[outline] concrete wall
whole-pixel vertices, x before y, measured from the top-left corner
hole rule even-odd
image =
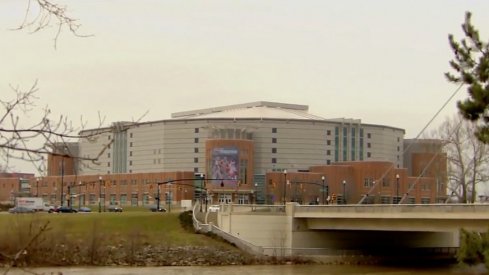
[[[219,227],[224,231],[237,236],[255,245],[268,247],[275,246],[285,246],[287,239],[287,234],[286,230],[287,224],[287,218],[284,213],[283,215],[279,215],[268,213],[231,213],[221,213],[219,216]]]
[[[389,220],[372,219],[369,226],[365,225],[370,221],[356,219],[343,221],[352,225],[347,229],[335,229],[335,221],[322,218],[294,218],[296,208],[294,203],[288,203],[285,213],[281,207],[270,206],[267,212],[266,207],[255,209],[251,207],[227,205],[222,207],[218,217],[219,228],[230,235],[260,248],[265,254],[278,256],[291,255],[330,255],[347,254],[353,251],[362,251],[366,253],[405,253],[414,249],[426,249],[455,248],[459,247],[459,236],[458,229],[450,228],[444,228],[444,220],[433,221],[443,224],[431,233],[429,226],[425,224],[425,231],[419,226],[414,230],[395,228],[388,228]],[[328,222],[332,224],[328,227],[323,225]],[[421,224],[427,222],[420,220]],[[397,224],[394,219],[393,224]],[[317,224],[321,224],[322,228]]]

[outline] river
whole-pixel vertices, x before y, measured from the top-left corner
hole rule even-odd
[[[434,275],[438,274],[442,275],[453,274],[486,274],[485,269],[481,266],[466,268],[455,266],[433,267],[398,267],[346,265],[259,265],[255,266],[216,266],[206,267],[196,266],[174,267],[72,267],[34,268],[25,270],[17,269],[10,270],[7,274],[12,275],[52,274],[89,275],[93,274],[114,275],[146,275],[155,274],[178,275],[260,275],[264,274],[269,275],[320,275],[339,274],[398,275],[413,274],[420,275],[427,274]],[[3,275],[5,270],[0,269]]]

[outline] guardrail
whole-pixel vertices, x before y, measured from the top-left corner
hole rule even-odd
[[[332,213],[330,212],[339,213],[406,213],[410,212],[425,213],[437,213],[435,212],[444,213],[489,213],[489,205],[473,204],[396,204],[381,204],[379,205],[295,205],[295,212],[319,212]]]

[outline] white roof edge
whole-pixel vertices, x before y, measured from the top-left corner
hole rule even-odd
[[[180,118],[196,116],[214,113],[220,112],[228,110],[247,108],[258,107],[263,107],[278,108],[303,111],[308,111],[309,107],[308,105],[304,105],[283,103],[263,101],[258,101],[252,102],[247,103],[230,105],[201,109],[179,112],[171,114],[171,118]]]

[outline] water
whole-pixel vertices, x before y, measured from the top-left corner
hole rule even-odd
[[[195,266],[177,267],[64,267],[42,268],[36,268],[24,270],[18,269],[13,269],[6,273],[11,275],[52,274],[88,275],[92,274],[115,275],[144,275],[157,274],[180,275],[260,275],[264,274],[271,275],[319,275],[342,274],[394,275],[407,274],[425,275],[469,274],[486,274],[483,266],[464,268],[456,266],[432,267],[396,267],[374,266],[346,265],[282,265],[278,266],[274,265],[261,265],[257,266],[243,266],[199,267]],[[5,270],[0,269],[2,274]]]

